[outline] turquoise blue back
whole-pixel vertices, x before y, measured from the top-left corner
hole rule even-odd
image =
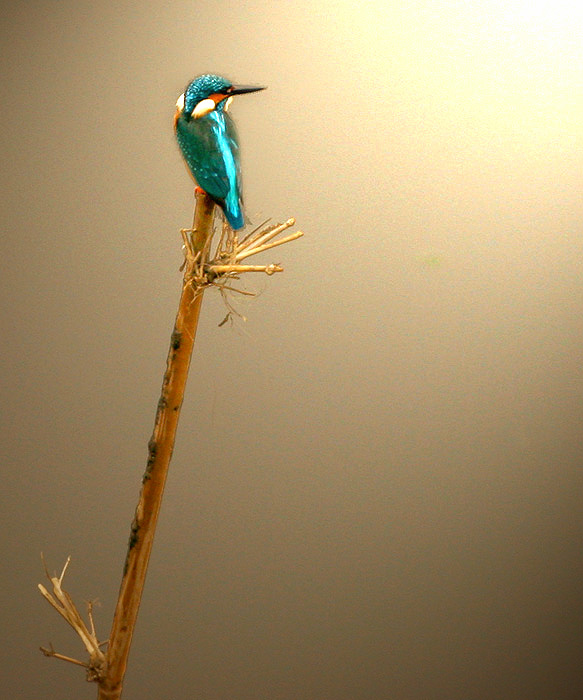
[[[242,228],[244,223],[238,139],[234,122],[220,103],[215,110],[204,116],[196,119],[181,113],[176,120],[176,133],[178,142],[187,164],[199,186],[222,208],[231,227],[235,230]]]

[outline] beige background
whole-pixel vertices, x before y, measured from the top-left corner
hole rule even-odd
[[[295,216],[307,237],[265,259],[285,264],[284,275],[246,281],[261,296],[234,300],[248,321],[217,328],[226,311],[217,293],[206,298],[194,361],[200,372],[191,378],[127,679],[125,700],[196,698],[207,700],[575,700],[583,696],[581,586],[583,419],[582,11],[567,2],[260,2],[39,2],[4,2],[2,21],[2,460],[2,696],[21,700],[93,698],[80,669],[43,658],[36,648],[51,641],[63,654],[82,655],[76,639],[34,590],[42,577],[41,550],[54,571],[72,554],[68,585],[77,600],[98,598],[97,623],[107,637],[179,293],[180,227],[191,223],[192,188],[171,133],[174,102],[191,78],[207,70],[270,89],[237,99],[233,109],[242,140],[248,217],[254,222]]]

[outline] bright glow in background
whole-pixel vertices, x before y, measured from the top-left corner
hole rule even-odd
[[[218,295],[206,297],[191,377],[126,683],[125,700],[171,698],[303,700],[571,700],[583,696],[582,646],[583,286],[583,11],[579,2],[261,2],[54,2],[4,3],[2,23],[2,321],[2,624],[7,642],[0,669],[6,698],[95,697],[78,669],[43,659],[36,649],[51,642],[62,654],[81,655],[78,643],[36,592],[42,550],[52,570],[72,554],[67,584],[77,601],[98,597],[97,621],[103,638],[108,634],[179,292],[180,228],[191,221],[192,189],[171,133],[175,100],[192,77],[208,70],[270,89],[237,99],[232,108],[242,140],[247,212],[253,222],[295,216],[306,237],[265,260],[284,263],[283,276],[246,281],[261,294],[252,301],[235,299],[248,322],[217,328],[226,312]]]

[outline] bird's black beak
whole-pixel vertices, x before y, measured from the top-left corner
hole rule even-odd
[[[228,94],[229,96],[233,95],[249,93],[259,91],[266,89],[266,87],[260,86],[252,86],[236,85],[232,85],[228,90]]]

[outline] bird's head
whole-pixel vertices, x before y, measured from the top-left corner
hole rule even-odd
[[[211,74],[205,74],[197,78],[190,83],[183,94],[178,99],[176,104],[177,110],[176,119],[182,114],[188,119],[192,118],[197,119],[206,115],[216,109],[220,111],[227,108],[231,100],[232,96],[266,89],[264,87],[235,85],[223,77]]]

